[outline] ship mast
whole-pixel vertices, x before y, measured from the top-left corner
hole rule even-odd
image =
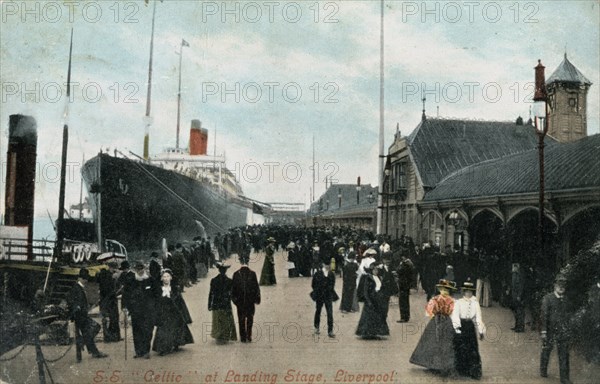
[[[82,220],[83,218],[83,176],[80,181],[80,186],[79,205],[79,220]],[[82,158],[82,166],[85,162],[85,155],[83,155]]]
[[[73,43],[73,27],[71,33],[68,68],[66,92],[67,98],[66,97],[67,103],[63,117],[64,118],[62,147],[61,164],[61,172],[60,183],[59,202],[57,224],[57,239],[55,249],[55,255],[59,261],[62,256],[62,250],[64,234],[64,227],[63,223],[64,217],[65,193],[66,166],[67,158],[68,134],[68,127],[69,109],[71,74],[72,53]]]
[[[182,40],[179,52],[179,71],[178,88],[177,111],[177,116],[176,139],[176,148],[179,149],[180,124],[180,115],[181,93],[181,71],[182,63],[183,47],[189,47],[189,43],[183,39]]]
[[[146,108],[146,112],[144,120],[145,122],[145,132],[144,139],[143,156],[145,160],[149,160],[149,133],[150,127],[152,123],[151,112],[151,99],[152,77],[153,50],[154,34],[155,24],[156,4],[156,0],[153,2],[153,6],[152,25],[151,30],[150,53],[149,57],[148,78],[147,93]]]

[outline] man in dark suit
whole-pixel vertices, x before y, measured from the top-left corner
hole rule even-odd
[[[85,290],[85,285],[88,281],[90,277],[88,270],[82,267],[79,272],[78,280],[71,289],[67,298],[67,302],[71,320],[73,320],[81,333],[83,342],[89,353],[95,358],[104,358],[108,356],[97,349],[94,338],[101,328],[97,323],[90,318],[88,314],[89,306]]]
[[[398,293],[398,286],[395,279],[390,266],[391,262],[391,253],[387,252],[382,256],[383,264],[381,270],[381,274],[382,288],[381,286],[382,302],[383,305],[382,312],[387,320],[388,313],[389,307],[389,301],[390,297]]]
[[[252,341],[252,331],[253,319],[255,312],[255,306],[261,303],[260,289],[256,273],[248,267],[249,255],[240,257],[241,268],[233,274],[232,293],[232,302],[236,305],[239,323],[239,330],[241,342],[243,343]]]
[[[127,316],[128,308],[131,302],[131,298],[132,286],[135,281],[135,274],[131,271],[130,267],[130,263],[126,260],[121,262],[120,268],[121,272],[117,279],[117,295],[122,292],[121,303],[121,310],[127,313],[124,315]]]
[[[547,378],[547,369],[549,360],[554,344],[557,344],[559,362],[560,380],[561,384],[567,384],[571,383],[569,379],[569,319],[565,294],[566,279],[561,274],[555,279],[554,292],[545,295],[542,301],[541,318],[541,326],[542,348],[540,364],[540,375]]]
[[[321,268],[314,273],[312,281],[312,291],[311,296],[316,303],[316,310],[314,320],[315,334],[320,334],[320,318],[323,305],[325,307],[327,315],[328,335],[331,339],[335,337],[333,330],[333,317],[332,302],[338,300],[338,296],[334,290],[335,284],[335,277],[334,273],[330,271],[330,267],[329,262],[324,261]]]
[[[150,359],[150,348],[155,324],[156,304],[156,300],[160,294],[161,288],[148,274],[143,263],[137,262],[134,266],[135,274],[133,280],[129,284],[125,286],[125,290],[131,290],[129,293],[130,301],[127,305],[127,309],[131,315],[131,325],[132,329],[135,353],[134,358],[142,358]]]
[[[515,319],[515,326],[511,329],[517,332],[525,332],[525,317],[524,292],[524,277],[519,263],[513,263],[512,268],[511,293],[512,305],[512,309]]]
[[[160,281],[161,279],[161,273],[162,267],[158,259],[158,255],[159,256],[157,252],[152,252],[150,257],[149,268],[149,272],[151,277],[156,281]]]
[[[415,268],[411,260],[404,254],[401,255],[401,260],[398,266],[397,273],[399,293],[399,302],[400,318],[399,323],[410,321],[410,289],[413,285],[414,273]]]
[[[108,263],[109,269],[102,269],[97,276],[100,298],[99,306],[102,317],[102,327],[105,342],[115,342],[121,340],[120,332],[118,303],[116,283],[116,279],[113,277],[117,270],[118,265],[114,260]]]

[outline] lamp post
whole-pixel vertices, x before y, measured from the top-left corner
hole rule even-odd
[[[342,208],[341,207],[341,205],[342,197],[341,188],[338,188],[338,209]]]
[[[538,65],[534,68],[535,72],[535,91],[533,101],[534,127],[538,136],[539,172],[539,212],[538,233],[539,247],[542,257],[544,253],[544,167],[544,139],[547,133],[548,128],[547,123],[547,95],[545,83],[545,67],[541,64],[541,60],[538,60]]]
[[[389,153],[387,156],[386,163],[384,171],[384,184],[386,187],[385,193],[386,203],[386,218],[385,231],[386,237],[388,236],[389,222],[389,203],[390,185],[391,163],[391,159]]]
[[[452,225],[454,229],[454,233],[453,246],[457,243],[456,238],[457,233],[458,235],[458,244],[460,248],[460,252],[462,256],[463,251],[463,247],[462,230],[460,227],[462,219],[459,214],[457,210],[453,210],[450,214],[448,218],[448,224]]]

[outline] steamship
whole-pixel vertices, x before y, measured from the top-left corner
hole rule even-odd
[[[213,236],[218,233],[224,233],[231,227],[264,223],[264,213],[270,206],[245,197],[233,173],[226,167],[224,156],[207,155],[208,131],[201,127],[200,121],[193,119],[190,131],[189,150],[178,148],[170,148],[145,160],[130,152],[100,153],[86,162],[82,169],[82,176],[88,192],[99,241],[103,238],[116,238],[127,247],[128,251],[146,251],[159,249],[163,237],[172,243],[192,239],[198,236]]]

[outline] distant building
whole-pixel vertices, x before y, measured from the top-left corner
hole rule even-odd
[[[304,225],[306,219],[305,204],[301,203],[272,202],[267,204],[270,206],[270,210],[267,215],[268,215],[268,224],[287,225]]]
[[[314,202],[312,203],[308,212],[308,225],[320,225],[349,226],[368,230],[375,231],[376,210],[378,189],[370,185],[344,184],[333,184]]]

